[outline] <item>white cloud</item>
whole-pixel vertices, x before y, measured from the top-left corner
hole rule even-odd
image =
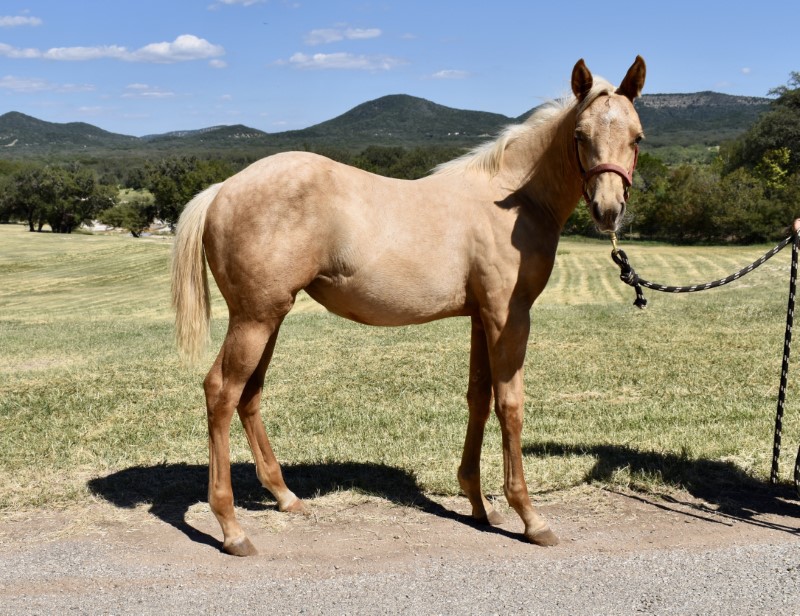
[[[340,27],[335,28],[315,29],[308,33],[304,38],[304,42],[309,45],[314,45],[327,44],[344,40],[360,40],[381,37],[382,31],[377,28],[368,28],[364,29],[360,28]]]
[[[4,43],[0,43],[0,57],[5,57],[13,59],[32,59],[41,57],[41,51],[31,48],[16,48]]]
[[[159,63],[169,63],[214,58],[225,54],[223,46],[215,45],[204,39],[187,34],[178,36],[175,41],[149,44],[131,53],[130,61],[137,61]]]
[[[77,108],[77,112],[83,115],[96,116],[100,115],[106,112],[106,108],[99,106],[82,106]]]
[[[214,59],[209,62],[210,67],[220,69],[225,68],[228,66],[226,61],[218,59]]]
[[[745,75],[749,75],[752,71],[752,69],[748,67],[745,67],[741,68],[741,73]]]
[[[124,47],[116,45],[85,47],[80,46],[52,48],[45,51],[33,48],[23,49],[0,43],[0,56],[15,59],[42,59],[60,61],[84,61],[102,59],[114,59],[131,62],[169,63],[216,58],[225,54],[224,48],[192,35],[179,35],[173,42],[153,43],[132,51]]]
[[[319,53],[310,55],[299,52],[291,56],[287,62],[292,66],[299,69],[332,69],[355,70],[389,70],[406,63],[404,60],[387,56],[373,56],[359,55],[343,52],[327,54]]]
[[[31,78],[33,79],[20,78],[12,76],[6,76],[0,79],[0,89],[8,90],[19,93],[31,93],[40,92],[52,89],[51,84],[41,79]]]
[[[358,28],[349,28],[345,30],[345,38],[349,40],[370,39],[380,37],[382,33],[381,29],[375,28],[360,29]]]
[[[340,30],[334,29],[314,29],[304,37],[304,42],[309,45],[316,45],[330,43],[340,41],[344,38]]]
[[[66,93],[94,91],[95,87],[89,84],[55,84],[39,78],[22,78],[9,75],[0,79],[0,89],[23,94],[28,94],[49,91]]]
[[[147,84],[134,83],[126,86],[126,92],[122,94],[122,98],[133,99],[131,98],[150,99],[156,99],[171,98],[175,96],[175,92],[164,90],[155,86],[151,86]]]
[[[0,27],[8,27],[31,26],[38,26],[43,23],[41,19],[36,17],[18,16],[0,16]]]
[[[62,61],[83,61],[110,58],[119,59],[125,59],[129,52],[123,47],[114,45],[110,46],[86,47],[68,47],[52,48],[42,52],[39,57],[43,59]]]
[[[267,0],[219,0],[218,4],[231,5],[240,5],[245,7],[265,2]]]
[[[445,70],[441,70],[430,76],[434,79],[464,79],[469,77],[470,73],[463,70],[459,70],[447,69]]]

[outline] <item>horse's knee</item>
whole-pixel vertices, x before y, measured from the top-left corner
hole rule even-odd
[[[495,410],[502,427],[515,432],[521,430],[522,426],[523,404],[523,399],[522,395],[511,392],[507,392],[502,397],[498,397],[495,406]]]
[[[527,486],[523,478],[514,478],[504,483],[504,494],[509,504],[513,507],[517,504],[527,503],[529,500],[529,496],[527,490]]]

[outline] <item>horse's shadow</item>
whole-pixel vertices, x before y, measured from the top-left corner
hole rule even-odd
[[[682,502],[674,496],[642,492],[640,496],[627,494],[657,507],[669,508],[673,504],[693,508],[707,520],[709,514],[800,535],[799,527],[765,520],[759,516],[800,517],[800,504],[790,501],[796,496],[788,485],[772,486],[752,477],[730,462],[690,458],[686,455],[638,450],[622,445],[569,445],[552,442],[525,445],[523,453],[530,456],[562,456],[591,455],[597,460],[587,473],[583,481],[606,483],[622,469],[628,469],[632,477],[647,478],[658,477],[659,481],[684,490],[703,503]],[[208,466],[177,463],[133,467],[87,482],[92,493],[121,508],[134,508],[141,505],[150,505],[150,513],[179,530],[193,541],[221,548],[221,541],[186,523],[185,515],[194,503],[207,501]],[[479,525],[469,516],[449,509],[425,495],[411,472],[386,465],[349,462],[329,462],[317,464],[287,464],[282,467],[285,481],[300,498],[310,498],[349,489],[381,497],[399,505],[417,508],[424,512],[522,541],[522,535],[501,528]],[[275,502],[257,480],[251,463],[235,463],[231,470],[237,506],[252,511],[275,509]]]
[[[627,491],[628,495],[660,508],[671,509],[671,505],[680,505],[701,514],[704,519],[724,518],[800,535],[800,526],[783,524],[779,522],[766,520],[763,516],[775,516],[800,518],[800,508],[795,491],[787,484],[772,485],[753,477],[731,462],[690,457],[684,452],[680,454],[666,452],[640,451],[624,445],[570,445],[554,442],[546,442],[523,446],[523,455],[548,456],[565,456],[588,455],[595,458],[595,463],[584,477],[584,482],[613,483],[613,477],[621,471],[627,471],[635,483],[656,480],[660,483],[685,491],[694,498],[683,501],[670,490],[671,494],[655,494],[649,491],[640,491],[638,496]],[[714,514],[711,518],[705,514]]]
[[[185,518],[188,510],[194,503],[207,501],[208,469],[206,465],[193,465],[179,463],[132,467],[103,477],[91,479],[88,483],[90,492],[121,508],[134,508],[141,505],[150,505],[150,513],[181,531],[193,541],[221,548],[220,541],[188,524]],[[479,527],[472,517],[449,509],[425,495],[411,472],[381,464],[346,462],[331,462],[316,464],[293,464],[281,465],[284,479],[298,497],[306,499],[344,490],[353,490],[384,498],[399,505],[417,508],[424,512],[472,526]],[[258,481],[251,463],[235,463],[230,466],[236,506],[251,511],[262,511],[276,508],[276,503]],[[480,525],[481,529],[518,539],[516,534],[501,528]]]

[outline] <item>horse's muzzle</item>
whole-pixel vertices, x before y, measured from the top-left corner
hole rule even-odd
[[[592,199],[589,205],[591,215],[599,231],[604,232],[613,232],[618,229],[624,216],[626,205],[624,199],[615,205],[603,206],[596,200]]]

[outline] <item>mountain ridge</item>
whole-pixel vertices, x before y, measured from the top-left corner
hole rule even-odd
[[[0,158],[17,158],[73,154],[79,152],[123,154],[127,151],[180,153],[185,150],[256,149],[265,153],[290,148],[327,147],[362,148],[368,145],[437,145],[472,146],[491,138],[508,125],[521,122],[535,111],[535,107],[515,118],[496,113],[452,108],[425,99],[404,94],[391,94],[363,103],[333,118],[303,129],[270,133],[241,124],[217,126],[136,137],[110,132],[85,122],[52,123],[15,111],[0,115]],[[742,133],[770,106],[770,99],[705,92],[682,94],[645,94],[635,102],[645,129],[648,145],[665,146],[669,144],[688,145],[696,144],[713,145]]]

